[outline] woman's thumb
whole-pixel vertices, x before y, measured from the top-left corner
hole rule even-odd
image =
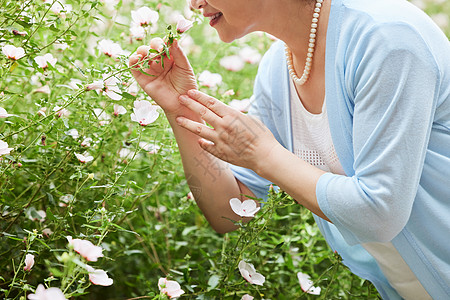
[[[181,68],[186,69],[192,69],[192,68],[187,57],[179,45],[177,40],[174,40],[172,45],[170,48],[170,54],[174,60],[174,64]]]

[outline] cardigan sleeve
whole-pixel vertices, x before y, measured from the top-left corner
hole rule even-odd
[[[326,173],[320,177],[316,189],[316,194],[320,208],[338,229],[350,245],[368,242],[387,242],[393,239],[405,226],[409,218],[418,188],[433,120],[439,86],[440,73],[436,63],[426,43],[415,29],[407,24],[398,22],[393,24],[382,24],[372,28],[358,43],[358,48],[350,51],[345,63],[346,80],[344,84],[347,95],[348,108],[353,118],[352,141],[354,175],[350,177]]]

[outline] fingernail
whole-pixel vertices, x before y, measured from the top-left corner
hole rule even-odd
[[[190,96],[194,97],[196,94],[196,90],[190,89],[192,90],[190,90],[187,92],[189,96]]]
[[[187,102],[189,98],[187,96],[183,95],[182,94],[179,98],[180,102],[183,104]]]
[[[178,125],[181,125],[182,117],[176,117],[176,119],[175,119]]]

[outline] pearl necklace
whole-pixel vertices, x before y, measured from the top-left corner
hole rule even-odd
[[[286,44],[285,53],[289,71],[290,74],[295,83],[302,85],[307,82],[309,77],[312,65],[313,57],[313,52],[314,54],[316,40],[318,24],[320,13],[322,6],[323,0],[316,0],[316,2],[312,20],[309,43],[308,51],[304,70],[302,76],[299,78],[293,66],[292,53]]]

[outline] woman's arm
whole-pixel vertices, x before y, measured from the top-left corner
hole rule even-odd
[[[184,117],[177,118],[177,122],[183,127],[202,138],[198,143],[205,150],[215,156],[230,163],[253,170],[260,176],[276,184],[300,203],[317,215],[328,220],[321,210],[317,202],[316,187],[318,179],[325,172],[308,164],[283,147],[274,137],[270,131],[257,119],[234,110],[216,99],[198,91],[190,90],[187,96],[180,96],[180,102],[191,110],[201,115],[203,120],[214,127],[209,127],[200,122]]]
[[[200,147],[198,143],[198,136],[179,126],[175,120],[176,116],[182,115],[201,124],[204,124],[199,114],[180,104],[178,98],[181,94],[185,94],[188,89],[197,89],[196,80],[191,65],[176,40],[170,49],[170,59],[165,56],[155,56],[147,63],[143,63],[150,58],[149,52],[150,46],[141,46],[130,58],[129,65],[133,67],[132,73],[141,88],[163,109],[172,128],[179,148],[186,177],[194,197],[205,216],[215,230],[222,233],[233,230],[236,228],[229,219],[237,220],[240,218],[231,209],[228,201],[232,198],[244,198],[242,194],[254,196],[251,191],[234,177],[227,163],[213,156]],[[161,48],[162,40],[154,39],[150,44],[155,49]],[[161,59],[165,60],[164,64],[160,63]]]

